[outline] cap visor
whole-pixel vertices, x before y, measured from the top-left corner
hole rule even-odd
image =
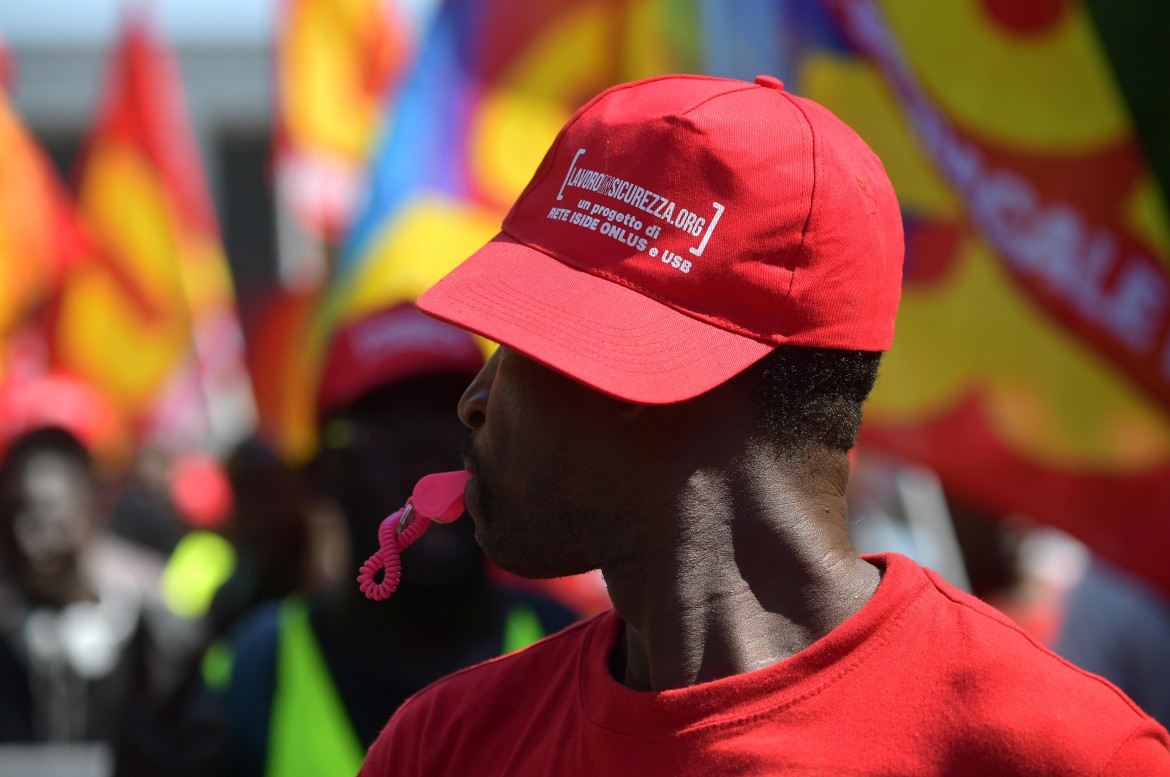
[[[501,233],[423,294],[417,304],[425,313],[509,346],[597,390],[623,400],[645,404],[667,404],[693,398],[721,384],[770,352],[773,346],[722,329],[683,314],[620,283],[583,272]]]

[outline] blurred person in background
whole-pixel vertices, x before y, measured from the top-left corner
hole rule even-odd
[[[1164,596],[1147,584],[1093,554],[1089,560],[1081,578],[1069,594],[1055,648],[1058,653],[1076,665],[1109,679],[1163,725],[1170,725],[1170,674],[1167,670],[1167,659],[1170,655],[1170,604]]]
[[[260,437],[252,437],[239,444],[224,463],[234,504],[227,532],[234,545],[236,557],[230,576],[215,593],[208,610],[209,628],[214,635],[225,635],[239,619],[260,605],[317,586],[329,575],[312,563],[312,545],[328,543],[323,536],[310,537],[314,527],[312,504],[303,476]]]
[[[111,513],[110,527],[113,532],[127,540],[154,552],[164,559],[170,556],[188,529],[172,500],[171,480],[172,454],[155,444],[145,444],[136,456],[133,467],[119,493]]]
[[[939,573],[945,580],[998,609],[1046,647],[1054,644],[1064,600],[1072,579],[1079,574],[1083,547],[1065,534],[1038,524],[1021,515],[1000,515],[980,504],[947,491],[933,470],[869,449],[856,456],[851,469],[849,535],[860,553],[898,552]]]
[[[355,581],[357,570],[378,545],[377,530],[383,518],[403,505],[421,476],[460,468],[464,429],[452,409],[467,383],[483,364],[482,351],[470,335],[425,317],[408,302],[367,316],[339,330],[330,344],[317,396],[322,447],[311,471],[322,495],[335,503],[344,519],[349,549],[348,572],[340,584],[306,597],[293,596],[259,610],[207,656],[205,676],[220,698],[226,718],[224,768],[231,775],[352,774],[358,770],[365,751],[399,704],[419,689],[452,671],[524,646],[575,621],[576,615],[548,598],[502,587],[491,582],[469,520],[433,526],[402,555],[403,573],[398,591],[385,602],[366,600]]]
[[[176,689],[195,657],[199,632],[166,609],[158,594],[162,568],[158,558],[114,536],[108,529],[109,471],[113,413],[93,390],[76,380],[52,376],[5,389],[0,400],[0,416],[4,425],[0,471],[0,741],[6,743],[47,743],[39,752],[39,773],[49,774],[63,743],[95,743],[91,773],[149,774],[137,766],[153,706]],[[0,773],[13,773],[9,763]]]
[[[229,536],[233,503],[231,486],[223,466],[215,457],[196,450],[189,450],[172,457],[168,475],[168,498],[183,527],[183,534],[167,559],[162,581],[162,593],[165,602],[177,615],[200,624],[208,639],[214,635],[214,619],[210,617],[209,609],[217,592],[237,568],[237,551]]]
[[[1068,591],[1083,562],[1084,548],[1079,542],[1060,531],[1037,523],[1022,514],[995,515],[992,511],[951,495],[948,499],[950,517],[960,546],[972,593],[1010,618],[1037,641],[1050,649],[1054,648]]]

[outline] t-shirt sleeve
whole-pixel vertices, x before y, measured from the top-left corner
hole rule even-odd
[[[1170,774],[1170,740],[1165,729],[1148,719],[1139,725],[1129,737],[1125,740],[1100,774],[1112,777],[1156,777]]]

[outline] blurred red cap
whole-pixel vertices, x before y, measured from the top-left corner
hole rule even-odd
[[[181,455],[172,464],[170,474],[170,487],[172,503],[186,523],[196,528],[211,529],[222,527],[227,521],[233,506],[233,499],[231,487],[222,465],[215,459],[203,453],[192,452]]]
[[[408,378],[429,374],[453,373],[474,376],[484,364],[483,353],[471,335],[464,331],[425,316],[412,303],[403,303],[360,319],[339,329],[330,341],[317,394],[317,409],[319,415],[348,404],[374,389]]]
[[[39,429],[58,428],[74,436],[90,453],[100,468],[109,470],[118,469],[127,463],[130,448],[127,432],[113,404],[95,388],[79,379],[63,373],[52,373],[32,378],[9,381],[0,387],[0,458],[17,438]]]

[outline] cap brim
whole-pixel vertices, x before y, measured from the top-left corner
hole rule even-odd
[[[643,404],[667,404],[691,399],[721,384],[769,353],[775,346],[745,337],[695,319],[617,282],[582,271],[500,233],[420,297],[417,306],[430,315],[509,346],[578,381],[616,398]]]

